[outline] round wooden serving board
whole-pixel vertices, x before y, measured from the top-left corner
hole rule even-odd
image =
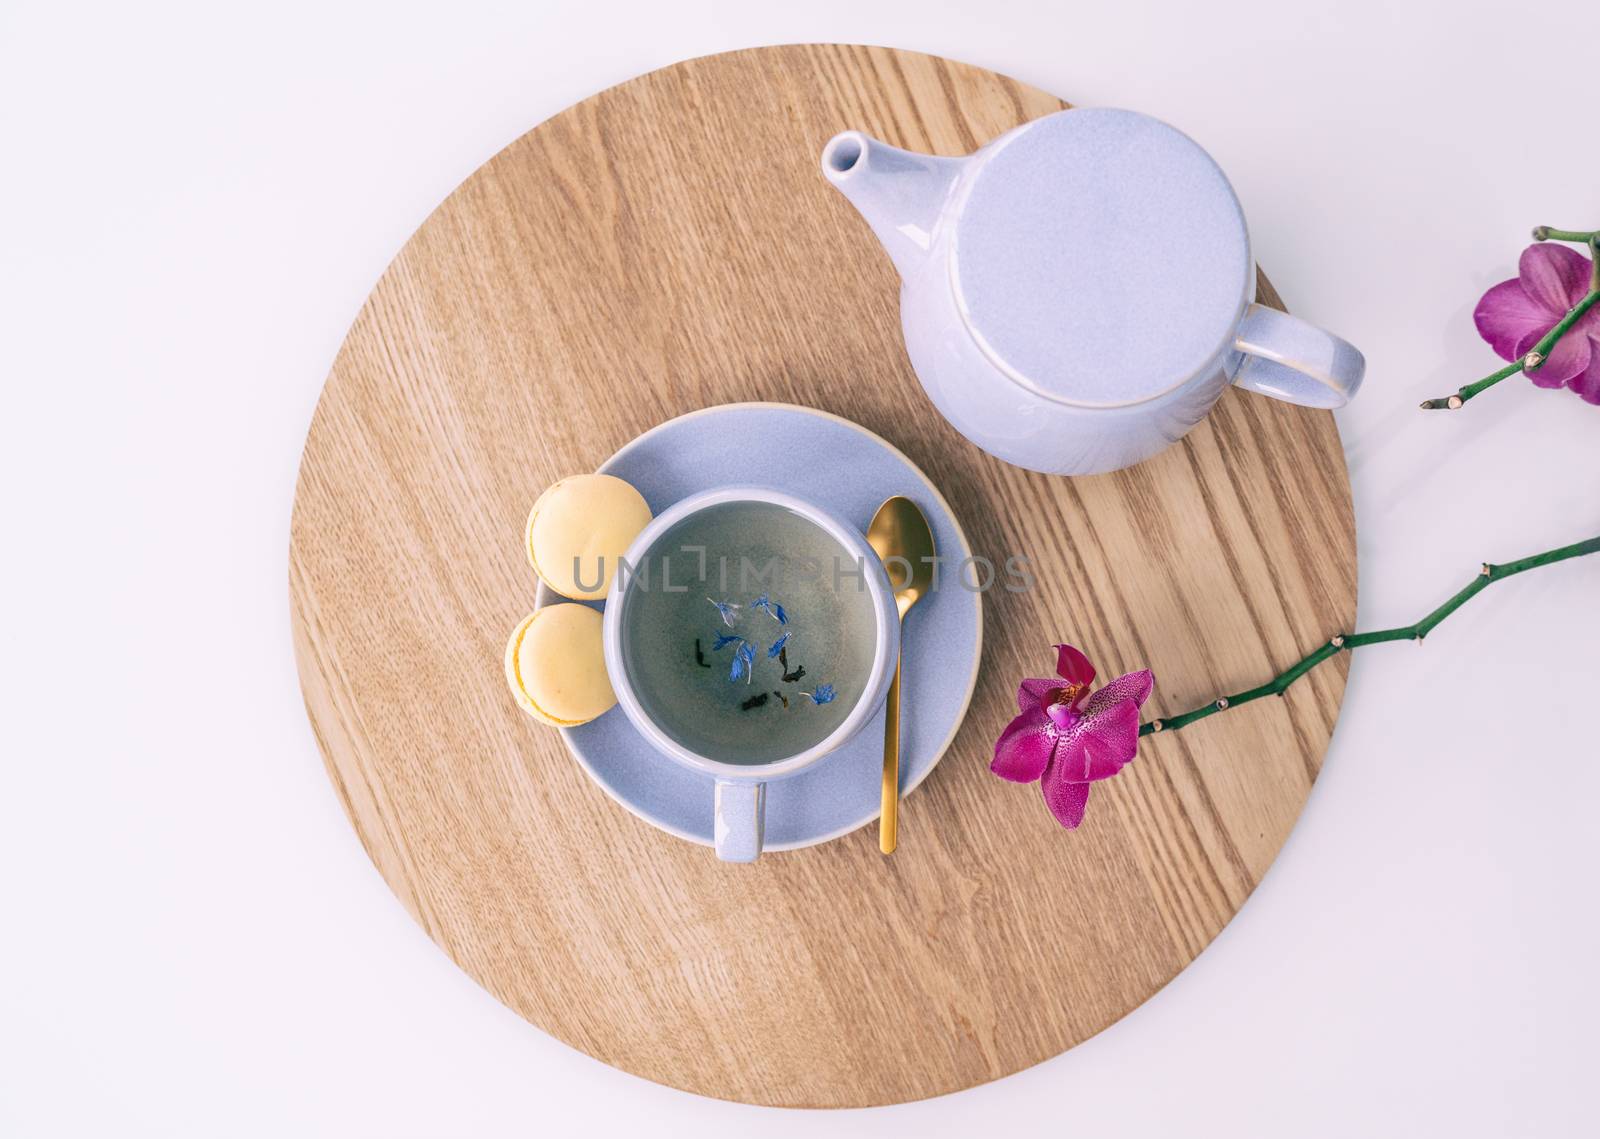
[[[1142,742],[1138,760],[1096,791],[1081,831],[1061,831],[1032,787],[1002,783],[986,770],[1020,677],[1050,674],[1058,639],[1082,645],[1106,676],[1149,664],[1158,680],[1147,714],[1171,713],[1273,676],[1354,618],[1356,565],[1348,481],[1332,415],[1229,391],[1206,423],[1156,459],[1114,475],[1064,480],[1007,467],[968,444],[934,412],[913,376],[900,343],[897,276],[864,224],[817,171],[817,153],[835,131],[854,126],[909,148],[957,156],[1062,102],[994,73],[914,53],[835,45],[743,50],[669,67],[599,94],[528,132],[476,172],[423,224],[378,283],[339,353],[309,432],[295,503],[290,558],[294,636],[306,704],[334,786],[377,869],[432,939],[497,998],[572,1046],[630,1072],[693,1092],[762,1104],[858,1107],[970,1088],[1053,1056],[1123,1017],[1191,962],[1243,904],[1283,843],[1315,779],[1344,692],[1344,657],[1325,663],[1287,693]],[[979,555],[1026,554],[1039,580],[1032,593],[988,593],[980,683],[964,726],[943,762],[902,807],[899,853],[880,856],[872,826],[818,847],[731,866],[630,816],[591,784],[555,735],[520,712],[505,687],[501,657],[508,632],[533,605],[535,584],[521,548],[523,518],[540,489],[563,475],[592,469],[635,434],[690,409],[749,399],[813,405],[863,424],[907,452],[948,496]]]

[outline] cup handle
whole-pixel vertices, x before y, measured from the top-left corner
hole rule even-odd
[[[715,784],[714,803],[714,838],[716,854],[720,860],[734,862],[754,862],[762,851],[764,833],[765,783],[717,779]]]
[[[1256,303],[1250,304],[1235,336],[1234,347],[1245,355],[1234,377],[1234,383],[1247,390],[1311,408],[1335,408],[1343,406],[1359,391],[1366,365],[1362,353],[1347,341],[1291,315]]]

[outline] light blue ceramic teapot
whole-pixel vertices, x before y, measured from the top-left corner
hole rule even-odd
[[[1255,268],[1241,207],[1225,175],[1205,151],[1181,132],[1148,116],[1109,108],[1062,111],[1017,127],[964,159],[910,153],[851,130],[834,137],[823,150],[822,171],[869,222],[900,272],[902,324],[910,361],[934,404],[969,440],[1005,461],[1046,473],[1091,474],[1131,466],[1174,442],[1203,418],[1228,384],[1311,407],[1339,407],[1355,394],[1364,373],[1364,358],[1351,344],[1310,324],[1255,303]]]

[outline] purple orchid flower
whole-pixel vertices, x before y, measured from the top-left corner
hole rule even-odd
[[[1509,361],[1520,359],[1589,293],[1592,279],[1592,261],[1570,247],[1552,243],[1531,245],[1521,253],[1518,277],[1499,283],[1485,293],[1473,313],[1477,329],[1497,354]],[[1553,347],[1541,366],[1526,374],[1536,386],[1551,389],[1567,387],[1591,404],[1600,404],[1600,305],[1590,309]]]
[[[1091,783],[1116,775],[1136,754],[1139,726],[1139,708],[1153,691],[1154,675],[1147,669],[1118,677],[1091,694],[1096,671],[1085,655],[1072,645],[1057,645],[1059,681],[1052,679],[1024,679],[1018,689],[1019,715],[1009,723],[996,742],[991,771],[1003,779],[1024,783],[1038,780],[1048,809],[1065,828],[1077,828],[1084,818]]]

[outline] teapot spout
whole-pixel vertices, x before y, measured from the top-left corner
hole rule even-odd
[[[931,156],[903,150],[874,139],[858,131],[844,131],[829,141],[822,152],[821,167],[826,177],[851,202],[871,226],[904,279],[925,260],[931,247],[935,228],[966,159]]]

